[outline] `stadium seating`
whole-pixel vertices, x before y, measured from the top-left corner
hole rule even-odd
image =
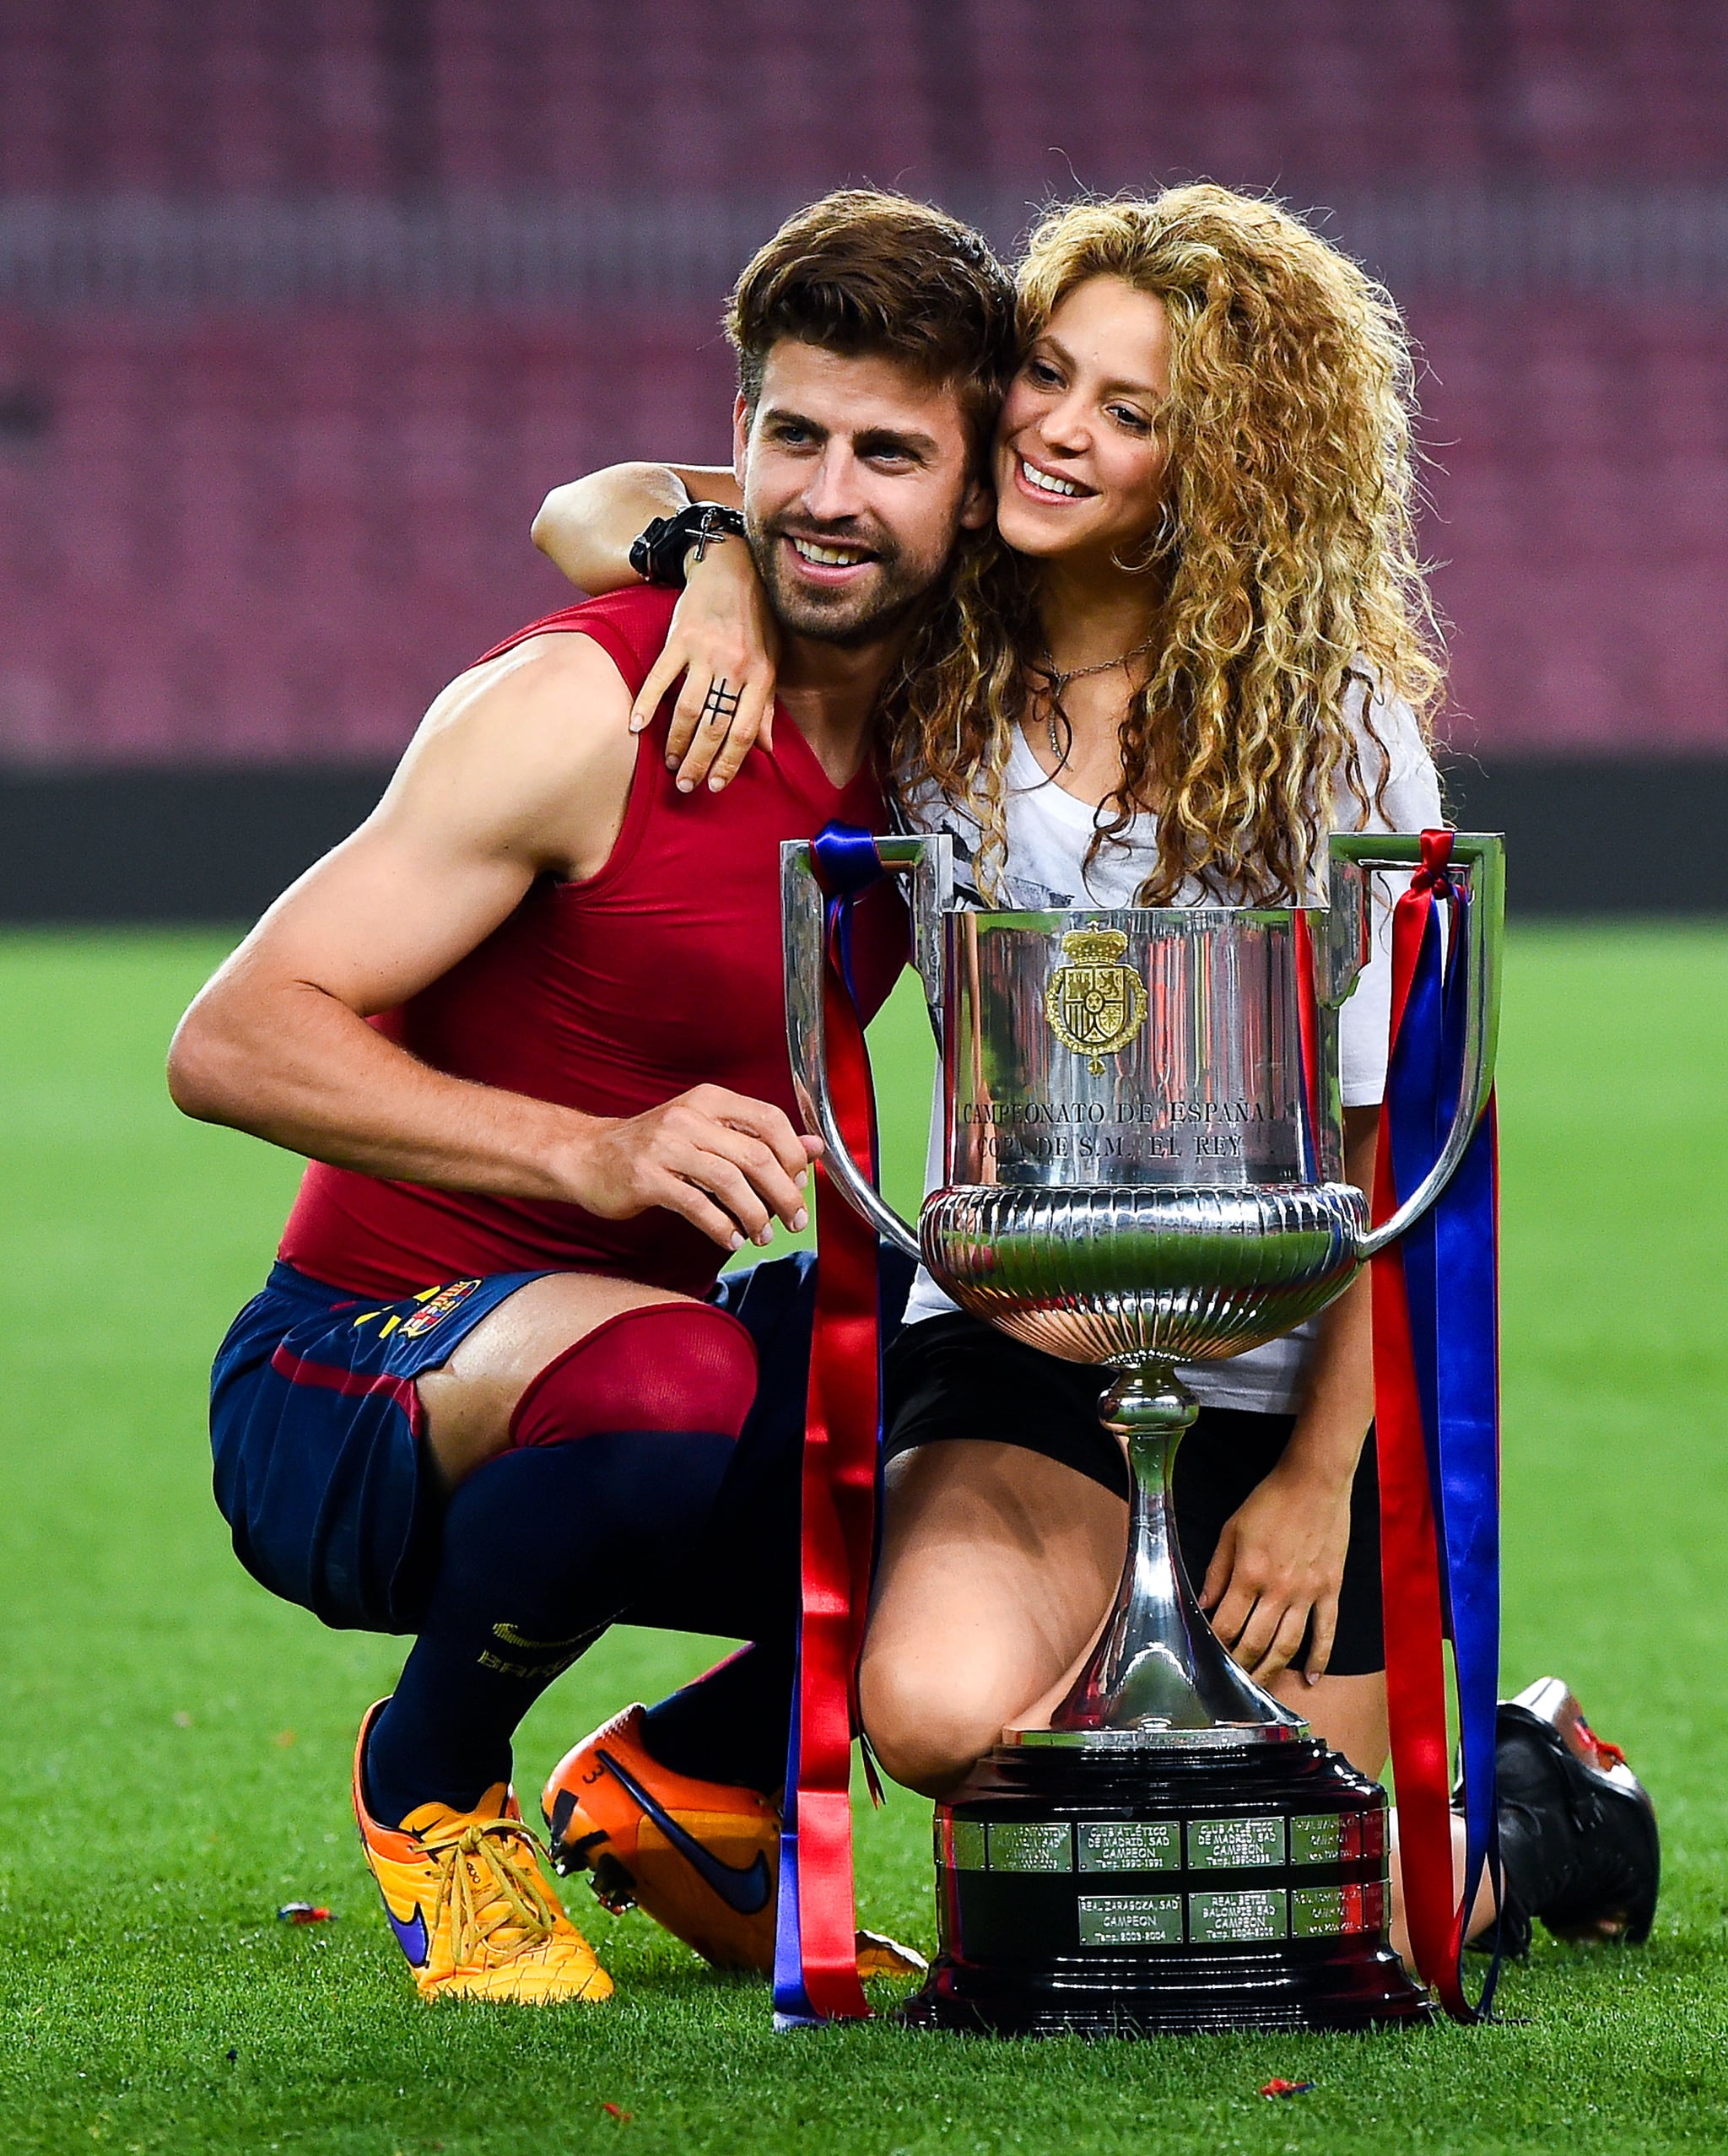
[[[731,376],[718,336],[700,322],[354,314],[171,322],[142,317],[0,326],[0,354],[55,385],[51,440],[1,454],[0,755],[30,758],[348,759],[391,755],[440,682],[511,626],[563,599],[561,582],[527,548],[526,526],[547,484],[599,460],[656,451],[722,457]],[[1712,324],[1695,312],[1504,305],[1432,307],[1419,318],[1433,510],[1423,534],[1453,630],[1461,744],[1504,748],[1720,743],[1728,642],[1718,597],[1728,575],[1728,430]]]
[[[1717,203],[1728,176],[1728,9],[1685,0],[883,0],[823,8],[796,0],[12,0],[0,16],[0,216],[70,205],[125,224],[132,250],[94,298],[11,292],[0,313],[0,763],[365,760],[392,756],[441,680],[565,588],[526,544],[531,513],[550,481],[622,454],[724,455],[731,370],[716,322],[725,261],[787,200],[850,176],[901,182],[982,213],[1071,189],[1203,172],[1330,201],[1577,200],[1634,179]],[[1641,291],[1635,231],[1629,284],[1520,285],[1515,265],[1470,284],[1470,242],[1448,241],[1452,269],[1407,294],[1423,349],[1432,511],[1424,533],[1452,630],[1459,743],[1482,752],[1728,748],[1728,405],[1721,382],[1720,294]],[[227,294],[217,247],[188,299],[166,273],[129,302],[124,282],[154,217],[207,205],[408,207],[537,199],[559,218],[611,203],[608,246],[627,246],[630,203],[719,221],[674,289],[660,255],[605,273],[585,298],[294,292]]]
[[[441,682],[519,624],[574,597],[528,545],[528,523],[550,482],[638,446],[725,457],[732,374],[717,333],[699,322],[671,325],[355,313],[313,317],[73,320],[0,335],[0,354],[52,382],[56,414],[48,442],[0,452],[0,758],[361,759],[392,756]]]
[[[879,0],[840,8],[796,0],[642,0],[628,10],[596,0],[10,0],[0,19],[0,193],[268,193],[286,190],[810,188],[849,174],[934,186],[958,180],[1049,186],[1140,183],[1149,175],[1202,170],[1230,181],[1321,182],[1517,172],[1530,179],[1720,173],[1728,87],[1728,10],[1696,0]]]
[[[1728,750],[1728,618],[1720,597],[1728,581],[1728,403],[1723,398],[1720,320],[1701,311],[1557,305],[1502,305],[1431,310],[1417,321],[1432,376],[1424,393],[1434,511],[1423,528],[1440,604],[1451,620],[1455,744],[1482,754]]]

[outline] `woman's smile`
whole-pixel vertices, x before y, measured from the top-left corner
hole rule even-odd
[[[1035,462],[1023,450],[1017,448],[1014,452],[1013,473],[1019,487],[1034,500],[1057,502],[1093,497],[1099,490],[1082,484],[1070,475],[1060,473],[1045,465]]]

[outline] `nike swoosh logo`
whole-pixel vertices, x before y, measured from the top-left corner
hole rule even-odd
[[[760,1850],[747,1867],[728,1865],[673,1819],[646,1789],[602,1748],[595,1754],[640,1807],[672,1846],[732,1910],[744,1916],[757,1914],[767,1905],[772,1889],[768,1865]]]
[[[408,1959],[417,1969],[424,1965],[428,1952],[428,1932],[422,1912],[417,1905],[412,1919],[405,1921],[397,1916],[386,1900],[385,1904],[386,1916]]]

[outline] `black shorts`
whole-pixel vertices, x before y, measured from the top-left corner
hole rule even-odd
[[[978,1320],[956,1313],[910,1324],[889,1348],[885,1359],[885,1451],[888,1457],[937,1440],[986,1439],[1017,1445],[1072,1467],[1126,1500],[1129,1480],[1121,1448],[1098,1419],[1102,1374],[1092,1366],[1068,1363],[1017,1342]],[[1176,1454],[1174,1480],[1177,1534],[1189,1577],[1198,1591],[1225,1523],[1279,1459],[1294,1424],[1291,1415],[1203,1406]],[[1353,1483],[1350,1542],[1340,1591],[1337,1627],[1327,1673],[1342,1676],[1378,1672],[1385,1666],[1381,1614],[1379,1500],[1374,1438],[1370,1429]],[[1310,1645],[1306,1637],[1294,1661],[1299,1667]]]

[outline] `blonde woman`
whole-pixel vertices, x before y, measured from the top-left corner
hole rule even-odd
[[[1018,277],[1023,351],[994,437],[996,529],[963,551],[948,600],[927,615],[883,704],[894,797],[910,825],[952,832],[973,900],[1025,908],[1279,902],[1318,894],[1331,828],[1417,829],[1442,819],[1428,733],[1443,675],[1412,532],[1412,360],[1395,307],[1364,273],[1282,208],[1208,185],[1142,200],[1083,203],[1054,213],[1034,230]],[[1126,1469],[1096,1416],[1096,1379],[958,1313],[921,1273],[887,1361],[887,1512],[860,1692],[867,1732],[889,1773],[932,1797],[952,1791],[1005,1726],[1046,1717],[1094,1640],[1123,1561]],[[1387,1759],[1369,1297],[1364,1278],[1316,1321],[1234,1361],[1185,1371],[1202,1408],[1176,1462],[1176,1508],[1185,1558],[1218,1633],[1246,1669],[1371,1776]],[[1527,1938],[1531,1916],[1643,1936],[1655,1901],[1655,1834],[1647,1805],[1522,1709],[1504,1708],[1501,1732],[1511,1944]],[[672,757],[685,785],[725,785],[771,711],[773,651],[744,548],[721,545],[690,566],[681,616],[635,714],[643,721],[683,675]],[[548,497],[535,538],[577,582],[612,585],[645,512],[737,496],[726,474],[636,465],[597,475]],[[1370,1189],[1388,1030],[1389,960],[1383,917],[1373,961],[1342,1017],[1348,1175]],[[804,532],[838,582],[868,571],[873,534],[820,520],[828,441],[812,433]]]

